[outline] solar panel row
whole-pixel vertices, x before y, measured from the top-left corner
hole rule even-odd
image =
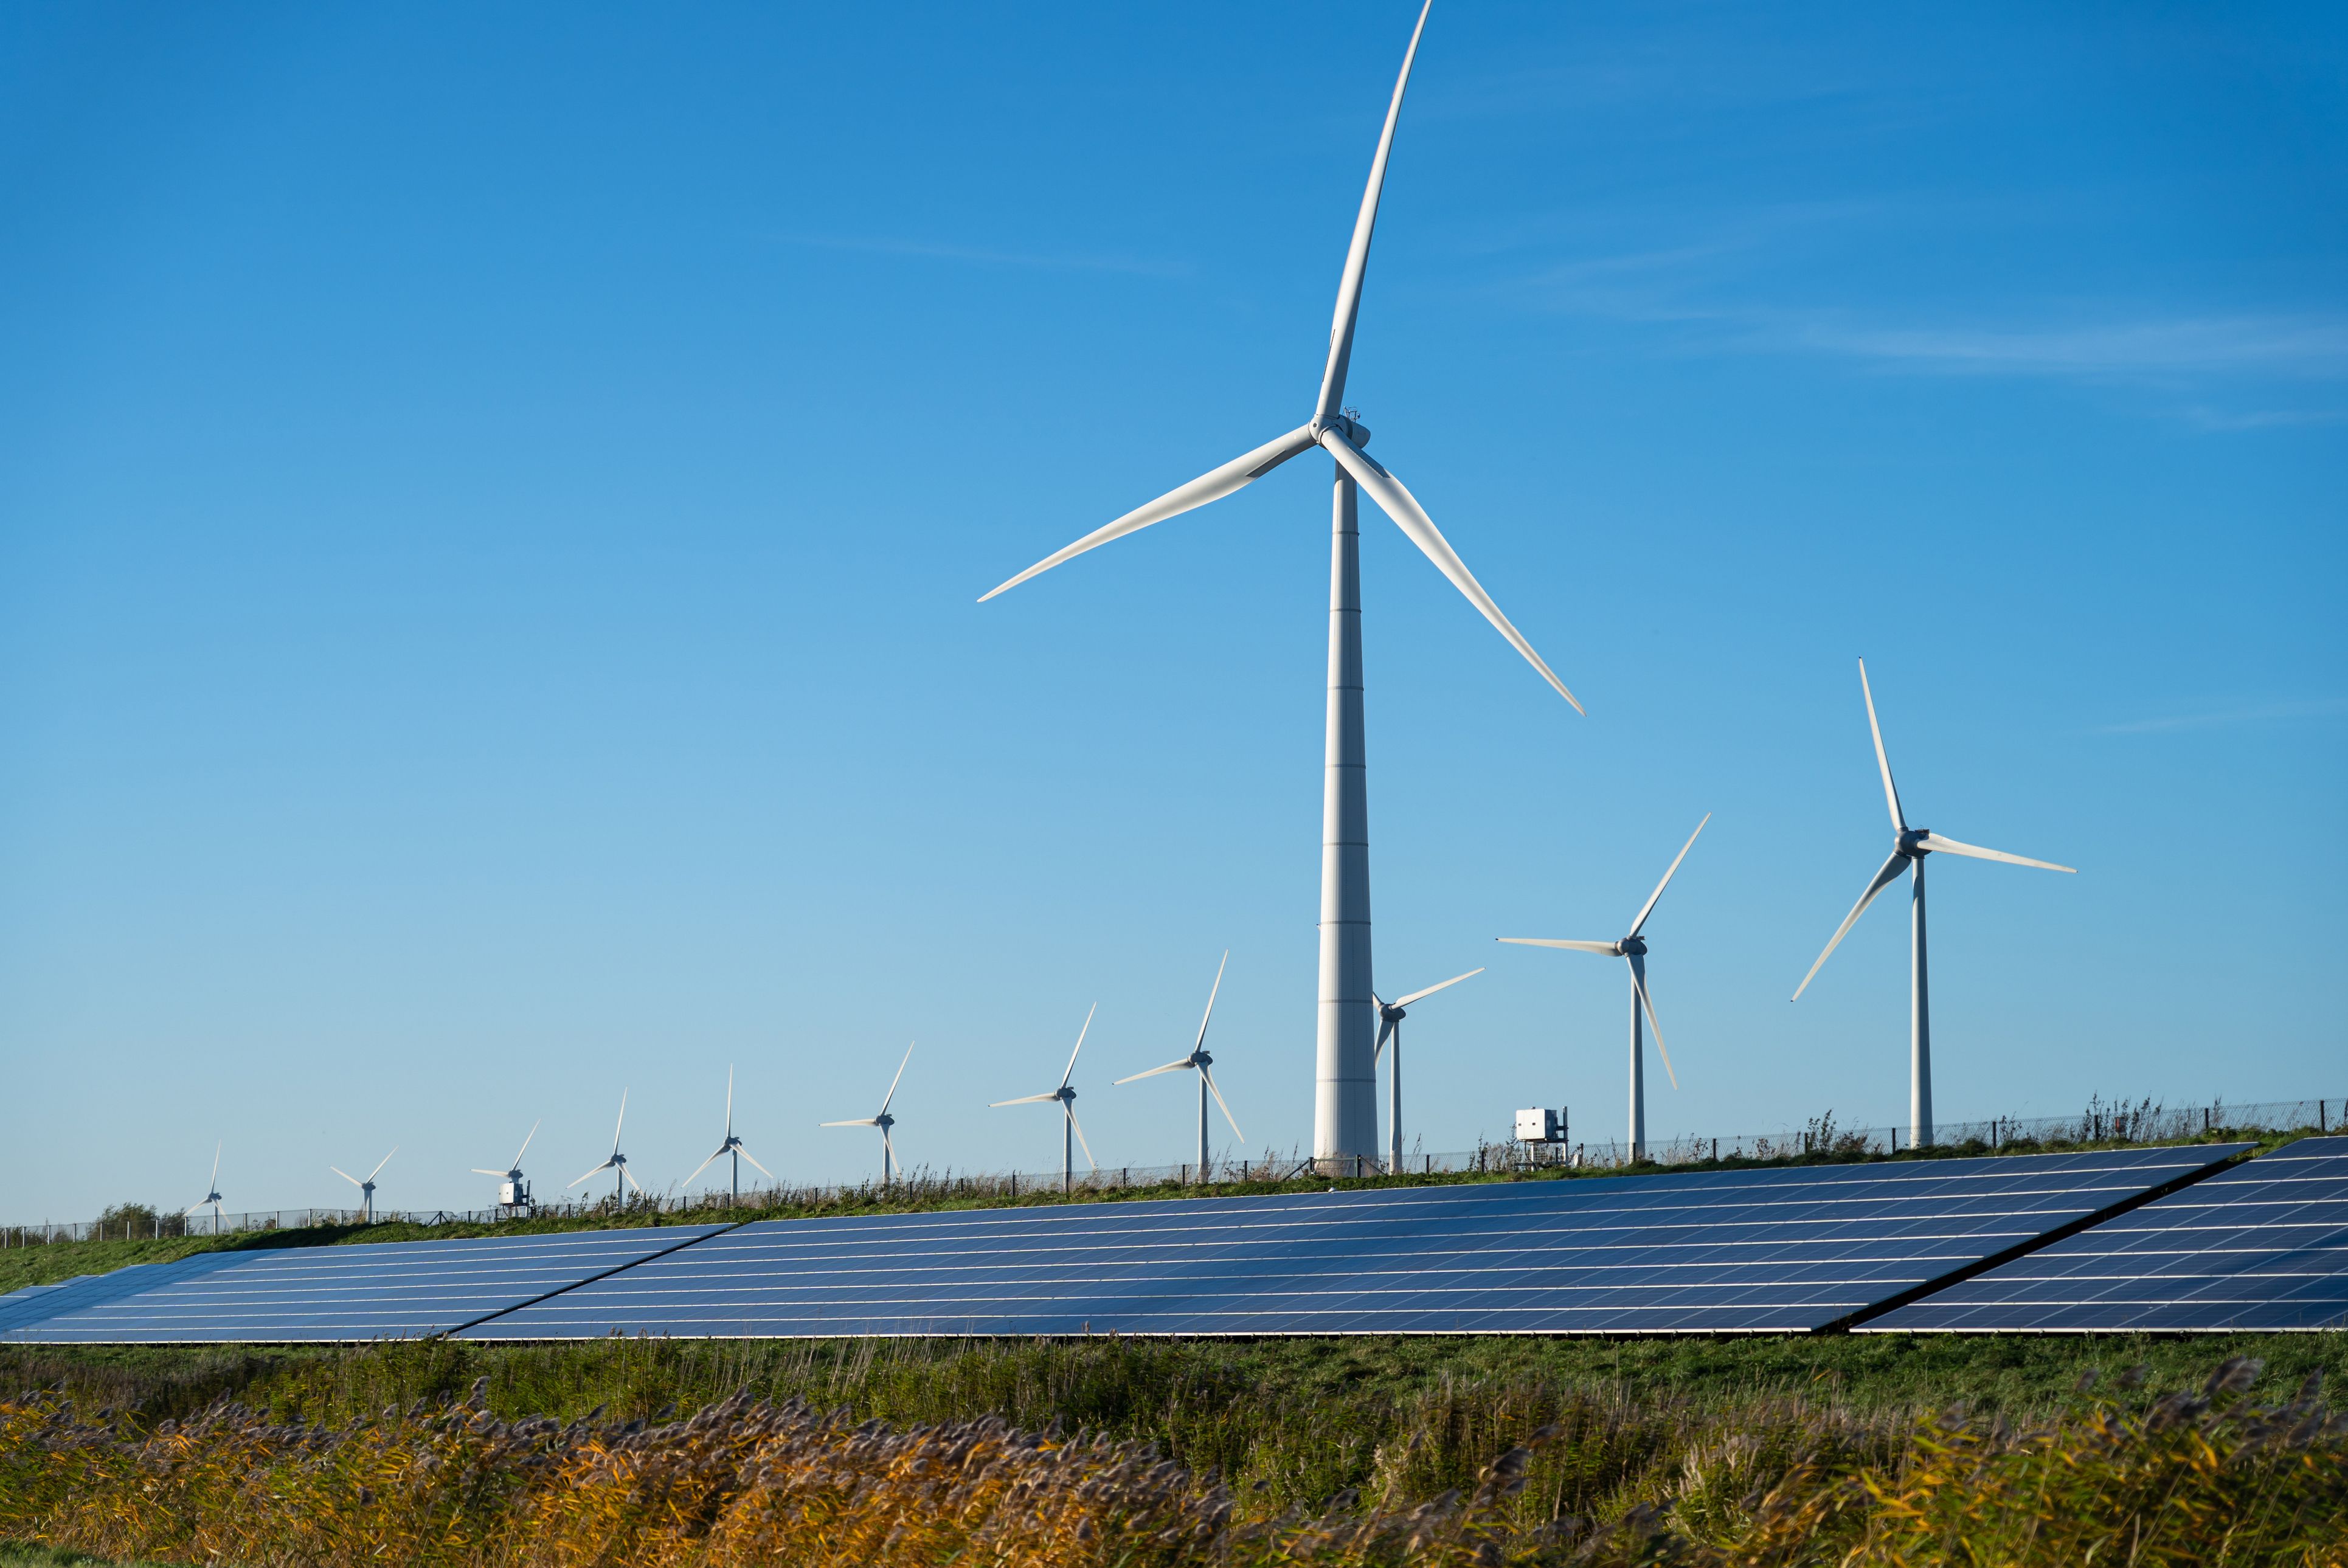
[[[710,1337],[930,1335],[1787,1332],[1826,1328],[2217,1327],[2339,1324],[2348,1313],[2348,1140],[2314,1140],[2211,1176],[2245,1145],[1009,1209],[200,1255],[0,1296],[0,1342],[298,1342],[449,1334],[476,1340],[565,1340],[623,1333]]]
[[[2081,1332],[2323,1329],[2348,1327],[2348,1137],[2302,1140],[1886,1315],[1868,1327],[1870,1331]]]

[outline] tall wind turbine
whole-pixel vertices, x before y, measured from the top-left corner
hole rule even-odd
[[[1244,1137],[1211,1077],[1212,1056],[1205,1050],[1204,1041],[1228,958],[1227,949],[1218,971],[1192,1051],[1182,1059],[1114,1081],[1113,1087],[1178,1070],[1195,1069],[1199,1074],[1198,1166],[1200,1183],[1207,1182],[1210,1164],[1208,1098],[1210,1092],[1240,1142],[1244,1143]]]
[[[621,1132],[623,1127],[627,1091],[623,1089],[615,1132],[613,1149],[606,1160],[569,1184],[567,1187],[576,1187],[607,1169],[615,1172],[615,1202],[623,1203],[625,1195],[624,1186],[633,1186],[640,1194],[644,1190],[628,1167],[627,1158],[621,1150]]]
[[[1377,1122],[1375,1062],[1357,495],[1365,490],[1440,571],[1578,712],[1581,704],[1493,601],[1403,482],[1364,450],[1371,434],[1344,403],[1365,271],[1395,131],[1427,10],[1423,6],[1390,100],[1341,276],[1323,376],[1313,411],[1306,423],[1088,534],[991,590],[981,602],[1091,549],[1235,492],[1316,445],[1334,459],[1327,675],[1316,1063],[1314,1153],[1323,1162],[1375,1155]]]
[[[685,1180],[686,1186],[720,1156],[732,1156],[732,1176],[730,1203],[738,1204],[738,1178],[739,1163],[742,1159],[749,1159],[754,1167],[773,1181],[773,1175],[747,1152],[741,1139],[734,1133],[731,1122],[731,1104],[733,1097],[734,1068],[729,1064],[726,1097],[725,1138],[716,1150]]]
[[[1064,1192],[1073,1191],[1073,1156],[1076,1146],[1082,1145],[1090,1167],[1097,1171],[1097,1165],[1083,1135],[1072,1107],[1077,1092],[1069,1084],[1076,1061],[1097,1006],[1097,1002],[1087,1016],[1059,1085],[1054,1091],[992,1103],[992,1108],[1027,1103],[1058,1102],[1064,1113]]]
[[[224,1141],[216,1145],[215,1160],[205,1197],[183,1211],[183,1217],[196,1214],[208,1205],[212,1208],[214,1223],[213,1234],[219,1234],[222,1226],[222,1197],[217,1187],[217,1176],[221,1152],[224,1148]]]
[[[1895,837],[1891,852],[1797,989],[1792,999],[1797,999],[1866,908],[1904,869],[1911,877],[1911,1047],[1910,1148],[1921,1148],[1933,1140],[1931,1073],[1924,857],[1935,852],[2075,874],[2075,868],[1952,840],[1931,831],[1908,825],[1890,771],[1862,658],[1859,662],[1864,701]]]
[[[1380,1021],[1373,1057],[1385,1053],[1390,1040],[1393,1052],[1387,1059],[1390,1093],[1387,1173],[1393,1174],[1400,1172],[1403,1144],[1401,1109],[1401,1024],[1410,1005],[1483,971],[1481,967],[1388,1003],[1372,996]]]
[[[891,1184],[893,1166],[893,1150],[890,1131],[895,1122],[890,1108],[915,1042],[909,1042],[908,1050],[884,1099],[883,1105],[874,1117],[819,1123],[822,1127],[875,1127],[880,1131],[883,1145],[883,1190]]]
[[[1622,957],[1626,960],[1631,979],[1629,1065],[1628,1143],[1633,1162],[1645,1156],[1643,1061],[1641,1011],[1653,1030],[1655,1042],[1673,1089],[1678,1085],[1646,986],[1644,959],[1649,948],[1641,933],[1663,893],[1709,819],[1708,812],[1667,870],[1625,936],[1612,942],[1533,938],[1498,938],[1502,942]]]
[[[507,1209],[529,1207],[532,1204],[530,1190],[520,1162],[542,1119],[534,1122],[510,1166],[503,1171],[473,1167],[472,1173],[500,1177],[499,1205]]]
[[[396,1145],[364,1179],[353,1176],[330,1164],[330,1171],[361,1189],[363,1224],[373,1224],[375,1219],[375,1194],[376,1191],[376,1177],[396,1152]]]

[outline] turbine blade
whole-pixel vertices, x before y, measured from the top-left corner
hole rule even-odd
[[[641,1195],[645,1190],[626,1165],[623,1163],[619,1166],[619,1172],[629,1186],[633,1187]]]
[[[1626,956],[1631,966],[1634,987],[1654,1038],[1657,1049],[1673,1089],[1679,1088],[1645,980],[1643,959],[1634,956]]]
[[[1170,1071],[1185,1069],[1193,1065],[1194,1058],[1188,1056],[1172,1062],[1114,1081],[1112,1086],[1117,1086]]]
[[[1893,780],[1871,695],[1863,658],[1859,661],[1863,692],[1874,746],[1896,835],[1904,835],[1908,829]]]
[[[628,1091],[623,1088],[623,1099],[621,1102],[618,1120],[615,1123],[614,1155],[620,1151],[621,1132],[623,1127]]]
[[[526,1154],[527,1149],[542,1122],[541,1118],[533,1122],[533,1126],[526,1135],[525,1140],[513,1163],[513,1167],[519,1169],[522,1155]]]
[[[1314,441],[1309,427],[1301,427],[1267,443],[1119,518],[1046,558],[980,597],[981,604],[1067,560],[1125,536],[1230,495],[1311,446]]]
[[[1072,1103],[1064,1102],[1064,1108],[1071,1128],[1075,1132],[1079,1147],[1084,1151],[1089,1166],[1095,1171],[1098,1170],[1097,1163],[1091,1154],[1088,1144],[1082,1131],[1080,1122],[1076,1116]]]
[[[737,1152],[757,1170],[771,1180],[775,1179],[772,1173],[765,1167],[745,1148],[740,1148]]]
[[[2076,868],[1955,841],[1928,831],[1921,841],[1924,847],[1938,852],[2075,874]]]
[[[820,1128],[880,1126],[878,1116],[870,1118],[829,1122],[819,1123]]]
[[[1056,1102],[1059,1099],[1057,1091],[1034,1095],[996,1102],[990,1102],[990,1109],[1026,1103]]]
[[[503,1178],[509,1174],[509,1171],[491,1170],[481,1168],[472,1168],[471,1173],[488,1174]]]
[[[909,1042],[908,1050],[901,1061],[897,1073],[893,1078],[879,1114],[885,1115],[889,1109],[907,1065],[915,1042]]]
[[[370,1173],[367,1181],[372,1181],[388,1163],[389,1159],[397,1153],[397,1145],[391,1150]]]
[[[717,1152],[714,1153],[685,1179],[683,1185],[689,1186],[693,1181],[716,1159],[727,1152],[727,1147],[722,1146]]]
[[[1194,1051],[1203,1048],[1203,1043],[1220,989],[1220,982],[1227,966],[1229,953],[1227,948],[1219,965],[1218,971],[1194,1046]]]
[[[1088,1011],[1087,1016],[1061,1081],[1060,1087],[1065,1088],[1072,1076],[1074,1066],[1089,1029],[1089,1025],[1098,1008],[1097,1001]]]
[[[1244,1134],[1239,1128],[1227,1104],[1211,1077],[1210,1071],[1203,1067],[1200,1071],[1203,1078],[1217,1104],[1221,1110],[1235,1136],[1241,1143],[1245,1142]]]
[[[1485,971],[1483,966],[1478,968],[1400,999],[1389,1005],[1397,1008],[1406,1007],[1425,998]]]
[[[735,1069],[733,1065],[729,1064],[726,1105],[726,1128],[727,1139],[731,1139],[731,1107],[733,1097]]]
[[[608,1159],[566,1185],[566,1189],[579,1185],[599,1174],[604,1170],[612,1167],[613,1162]]]
[[[217,1176],[221,1153],[224,1148],[224,1140],[216,1144],[215,1161],[211,1178],[208,1182],[208,1191],[214,1190],[217,1185]]]
[[[1879,869],[1818,957],[1791,999],[1796,1000],[1864,911],[1881,891],[1907,867],[1909,857],[1895,851]]]
[[[190,1206],[188,1209],[182,1211],[182,1216],[197,1214],[207,1206],[208,1200]]]
[[[335,1173],[355,1185],[364,1185],[358,1179],[343,1171],[338,1167],[330,1164],[329,1169]]]
[[[1388,1039],[1395,1029],[1395,1021],[1390,1017],[1382,1017],[1380,1029],[1376,1037],[1374,1051],[1374,1064],[1381,1060]]]
[[[1405,486],[1384,467],[1333,430],[1324,430],[1320,439],[1357,483],[1487,620],[1580,714],[1585,710],[1490,598]]]
[[[1431,0],[1426,1],[1412,36],[1385,120],[1344,267],[1333,320],[1329,353],[1316,410],[1316,423],[1326,424],[1336,416],[1343,401],[1364,279],[1393,141],[1408,80]]]
[[[1695,840],[1708,823],[1711,813],[1708,812],[1673,861],[1638,915],[1628,935],[1637,937],[1665,888]]]
[[[1620,943],[1564,939],[1521,938],[1501,938],[1496,939],[1503,943],[1581,951],[1617,957]]]

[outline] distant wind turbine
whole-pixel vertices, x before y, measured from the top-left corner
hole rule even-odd
[[[219,1234],[222,1225],[221,1196],[218,1190],[217,1178],[221,1152],[224,1148],[224,1141],[216,1144],[215,1161],[208,1184],[208,1191],[205,1197],[183,1211],[183,1217],[196,1214],[208,1205],[212,1208],[214,1223],[213,1233]]]
[[[1892,776],[1862,658],[1859,671],[1871,735],[1895,835],[1893,849],[1801,982],[1791,999],[1797,999],[1866,908],[1904,869],[1911,877],[1911,1050],[1910,1148],[1928,1146],[1933,1140],[1924,864],[1926,855],[1936,852],[2075,874],[2075,868],[1962,843],[1907,824]]]
[[[377,1189],[375,1178],[396,1152],[396,1145],[364,1179],[353,1176],[330,1164],[330,1171],[361,1189],[363,1223],[373,1224],[375,1219],[375,1194]]]
[[[1054,1091],[992,1103],[991,1108],[1028,1103],[1058,1102],[1064,1113],[1064,1192],[1073,1190],[1073,1158],[1076,1146],[1083,1146],[1089,1167],[1098,1170],[1072,1108],[1077,1092],[1069,1085],[1074,1067],[1097,1006],[1097,1002],[1089,1012],[1058,1087]]]
[[[1204,1042],[1228,958],[1227,949],[1218,971],[1191,1053],[1181,1059],[1114,1081],[1113,1087],[1175,1071],[1194,1069],[1199,1075],[1198,1167],[1200,1183],[1207,1182],[1210,1163],[1208,1098],[1210,1092],[1240,1142],[1244,1143],[1244,1137],[1211,1077],[1212,1056],[1205,1049]]]
[[[1364,450],[1371,434],[1344,403],[1367,262],[1398,118],[1426,14],[1423,6],[1389,103],[1344,265],[1315,408],[1305,424],[1106,525],[1036,563],[983,596],[982,602],[1099,546],[1228,496],[1317,445],[1334,461],[1324,764],[1314,1155],[1322,1163],[1375,1155],[1377,1123],[1370,913],[1357,494],[1365,490],[1418,548],[1577,712],[1581,705],[1494,602],[1404,483]]]
[[[883,1190],[891,1184],[893,1171],[893,1149],[891,1133],[896,1119],[890,1113],[890,1107],[901,1079],[915,1042],[909,1042],[909,1046],[878,1113],[874,1117],[819,1123],[822,1127],[874,1127],[880,1131],[883,1147]]]
[[[531,1206],[530,1191],[520,1163],[541,1122],[534,1122],[510,1166],[503,1172],[483,1168],[473,1168],[472,1173],[499,1177],[501,1182],[499,1201],[500,1206],[508,1209]]]
[[[1391,1040],[1392,1053],[1385,1057],[1389,1073],[1389,1140],[1387,1171],[1390,1175],[1401,1170],[1403,1141],[1401,1108],[1401,1027],[1408,1007],[1429,996],[1484,971],[1481,967],[1388,1003],[1373,997],[1381,1022],[1374,1055],[1385,1055]]]
[[[1631,978],[1628,1135],[1631,1157],[1635,1161],[1645,1157],[1643,1052],[1641,1036],[1643,1009],[1673,1089],[1678,1086],[1646,984],[1644,959],[1649,948],[1641,933],[1663,893],[1709,819],[1707,812],[1635,918],[1627,936],[1612,942],[1536,938],[1498,938],[1503,942],[1622,957],[1627,962]]]
[[[567,1187],[575,1187],[608,1169],[615,1173],[615,1202],[624,1203],[626,1186],[633,1186],[640,1194],[644,1191],[628,1166],[627,1159],[621,1148],[621,1133],[624,1124],[627,1091],[623,1089],[615,1132],[613,1149],[606,1160],[569,1184]]]
[[[687,1186],[717,1158],[729,1155],[733,1156],[731,1202],[738,1204],[738,1171],[740,1159],[748,1159],[755,1168],[773,1181],[773,1175],[747,1151],[741,1139],[734,1133],[731,1122],[734,1069],[729,1065],[726,1097],[725,1138],[716,1150],[685,1182]]]

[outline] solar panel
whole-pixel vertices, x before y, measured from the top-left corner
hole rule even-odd
[[[2043,1332],[2286,1330],[2348,1327],[2348,1137],[2303,1139],[1890,1313],[1866,1326],[1869,1331],[1982,1331]]]
[[[1818,1329],[2199,1172],[2246,1147],[2233,1146],[1507,1183],[757,1223],[463,1331],[468,1339],[560,1340],[624,1333],[727,1338],[891,1335],[1199,1335],[1748,1332]]]
[[[696,1225],[390,1244],[264,1249],[200,1254],[170,1265],[126,1268],[0,1308],[0,1342],[42,1343],[353,1341],[442,1333],[716,1234],[724,1226]]]

